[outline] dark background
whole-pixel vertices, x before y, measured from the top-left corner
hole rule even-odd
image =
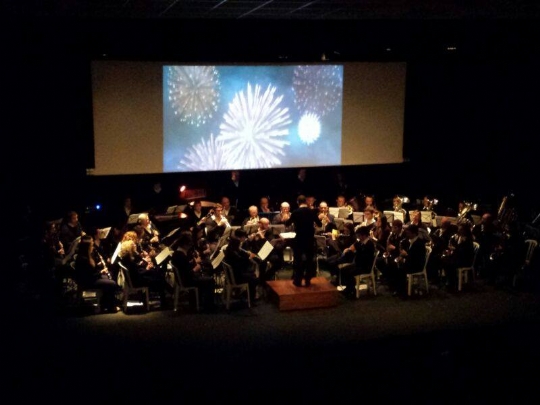
[[[180,62],[248,63],[253,62],[320,62],[322,54],[333,63],[344,61],[407,61],[404,143],[404,163],[397,165],[350,166],[338,168],[308,168],[308,176],[317,182],[321,198],[335,199],[329,192],[335,170],[344,173],[353,190],[373,194],[381,206],[397,193],[407,195],[414,200],[428,193],[438,198],[442,207],[456,207],[458,199],[475,200],[495,211],[503,196],[513,192],[521,208],[521,218],[527,221],[537,215],[538,205],[535,197],[538,172],[538,96],[540,92],[540,31],[537,19],[393,20],[340,21],[212,20],[187,20],[48,18],[19,18],[4,18],[4,60],[2,65],[4,84],[4,157],[7,201],[24,210],[29,206],[43,218],[54,219],[71,209],[82,211],[98,202],[106,208],[119,203],[125,193],[142,202],[156,180],[161,182],[172,203],[176,202],[178,185],[185,184],[192,188],[206,188],[209,199],[219,197],[221,184],[229,177],[229,172],[125,176],[87,177],[85,169],[93,167],[91,64],[92,59],[157,60]],[[269,194],[276,204],[287,197],[284,186],[296,176],[297,169],[242,171],[242,180],[252,189],[255,203],[262,194]]]

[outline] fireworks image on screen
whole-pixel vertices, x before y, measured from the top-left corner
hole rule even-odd
[[[169,66],[167,69],[167,78],[168,98],[170,106],[174,111],[174,113],[181,121],[192,125],[199,126],[205,124],[212,116],[216,112],[219,101],[220,87],[219,73],[214,66]]]
[[[248,82],[246,90],[237,92],[229,106],[228,110],[224,115],[217,140],[223,142],[224,153],[234,164],[234,168],[269,168],[281,165],[280,155],[285,156],[283,147],[290,144],[285,138],[289,135],[288,126],[291,122],[288,108],[281,108],[283,95],[275,97],[276,87],[270,85],[263,91],[260,85],[252,85]]]
[[[315,142],[319,137],[321,133],[321,124],[319,118],[316,114],[310,113],[305,113],[300,119],[298,125],[298,134],[301,140],[304,144],[309,145]]]
[[[294,71],[293,86],[296,106],[301,113],[305,113],[309,112],[317,114],[319,117],[323,117],[330,112],[334,110],[341,100],[342,96],[343,70],[343,66],[333,65],[308,66],[302,65],[296,67]]]
[[[184,157],[180,162],[178,169],[187,169],[193,171],[207,171],[227,169],[229,166],[225,155],[223,145],[221,141],[219,141],[211,134],[208,142],[201,138],[201,142],[190,147]]]

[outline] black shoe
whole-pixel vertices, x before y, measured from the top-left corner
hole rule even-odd
[[[302,285],[301,281],[298,281],[294,280],[293,282],[293,286],[294,285],[297,287],[301,287]]]
[[[305,281],[305,287],[310,287],[311,285],[311,280],[307,279]]]

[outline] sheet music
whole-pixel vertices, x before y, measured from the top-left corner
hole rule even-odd
[[[333,217],[338,217],[339,212],[339,208],[337,207],[329,207],[328,209],[329,214],[335,216]]]
[[[173,251],[166,246],[163,249],[155,258],[157,265],[159,265],[168,257],[172,255]]]
[[[282,232],[280,235],[281,238],[287,239],[291,239],[295,238],[296,234],[295,232]]]
[[[403,223],[404,221],[404,215],[403,213],[398,211],[394,211],[394,219],[398,219],[402,221]]]
[[[212,261],[212,265],[213,269],[215,269],[219,266],[225,255],[223,251],[224,250],[220,250],[218,254]]]
[[[99,238],[101,239],[106,239],[111,229],[111,227],[109,227],[107,228],[99,229]]]
[[[111,258],[111,263],[114,264],[118,255],[119,255],[121,248],[121,241],[117,246]]]
[[[266,241],[264,245],[262,247],[257,254],[260,259],[262,260],[266,260],[266,259],[273,249],[273,247],[269,241]]]

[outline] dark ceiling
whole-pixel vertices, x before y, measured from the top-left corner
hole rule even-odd
[[[42,53],[49,55],[80,55],[86,58],[151,59],[169,59],[191,61],[286,61],[411,59],[440,57],[491,58],[540,57],[540,1],[524,0],[419,1],[403,0],[317,0],[311,1],[297,0],[51,0],[8,0],[4,5],[5,38],[15,38],[15,52]]]
[[[311,20],[356,20],[379,19],[455,19],[486,18],[490,19],[513,18],[528,18],[540,16],[540,2],[532,0],[481,0],[459,1],[440,0],[434,1],[384,0],[315,0],[311,1],[301,0],[8,0],[5,5],[11,14],[22,16],[60,17],[159,19],[278,19]]]

